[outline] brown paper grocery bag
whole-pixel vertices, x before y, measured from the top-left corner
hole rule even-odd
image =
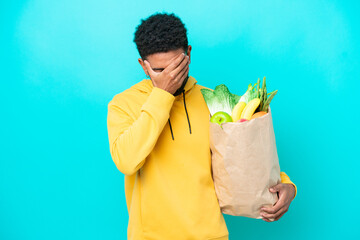
[[[210,144],[212,155],[212,171],[216,194],[218,198],[221,211],[225,214],[261,219],[260,208],[263,206],[272,206],[277,202],[278,198],[277,193],[270,193],[269,188],[281,182],[280,174],[280,170],[273,127],[271,112],[270,107],[267,115],[241,123],[231,122],[222,124],[222,128],[217,124],[210,122]]]

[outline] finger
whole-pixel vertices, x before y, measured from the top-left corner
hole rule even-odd
[[[186,80],[184,79],[188,76],[189,70],[189,66],[188,66],[186,71],[184,73],[182,77],[183,80]]]
[[[168,73],[172,72],[185,58],[185,54],[183,52],[182,54],[178,54],[180,55],[176,57],[174,61],[170,61],[172,62],[163,70],[163,72]]]
[[[273,222],[269,219],[264,217],[261,219],[267,222]]]
[[[154,71],[153,70],[151,67],[150,63],[146,60],[144,60],[144,63],[147,70],[151,78],[157,73]]]
[[[275,221],[279,220],[287,211],[285,211],[277,217],[276,216]]]
[[[283,186],[281,185],[283,184],[278,184],[274,186],[273,186],[269,189],[271,193],[272,192],[275,193],[275,192],[279,192]]]
[[[187,76],[189,71],[189,67],[187,67],[187,69],[182,75],[180,79],[181,79],[181,85],[185,80],[185,79]]]
[[[281,199],[279,199],[275,204],[273,207],[269,208],[262,208],[260,209],[266,213],[268,213],[273,214],[277,212],[282,208],[285,206],[283,205],[285,205],[283,200]]]
[[[188,73],[189,69],[189,64],[188,64],[180,71],[175,79],[175,81],[178,81],[183,80],[187,73]]]
[[[281,200],[283,199],[279,199],[275,204],[273,207],[269,208],[261,208],[262,211],[266,213],[272,214],[277,213],[280,209],[284,207],[285,205],[284,201]]]
[[[176,77],[188,64],[189,66],[189,57],[187,56],[186,55],[184,59],[172,72],[171,70],[170,75],[174,76]]]
[[[262,207],[261,210],[269,213],[275,213],[285,206],[284,195],[280,194],[279,193],[279,198],[277,202],[273,205],[275,206],[268,208],[270,207]]]
[[[261,217],[262,216],[266,218],[274,218],[274,219],[281,215],[285,210],[286,209],[282,208],[280,210],[275,213],[272,214],[268,213],[265,212],[261,213]]]

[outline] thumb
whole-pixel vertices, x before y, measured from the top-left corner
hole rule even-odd
[[[155,73],[152,69],[150,63],[146,60],[144,60],[144,63],[149,75],[150,75],[151,78]]]
[[[279,192],[281,187],[281,184],[278,184],[270,188],[270,191],[274,193],[277,192]]]

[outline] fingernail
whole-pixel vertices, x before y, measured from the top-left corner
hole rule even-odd
[[[269,189],[272,191],[274,191],[274,189],[272,188]]]

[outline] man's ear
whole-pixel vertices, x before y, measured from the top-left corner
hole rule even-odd
[[[191,54],[192,46],[190,45],[188,45],[187,54],[189,57],[189,65],[191,62]]]
[[[138,61],[143,69],[144,73],[148,76],[149,76],[149,74],[146,68],[142,58],[138,58]]]

